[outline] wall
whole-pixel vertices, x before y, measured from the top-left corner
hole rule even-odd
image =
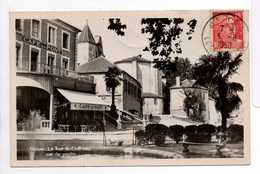
[[[105,77],[103,73],[101,74],[92,74],[94,77],[94,82],[96,85],[96,95],[97,95],[105,102],[109,105],[111,105],[112,101],[112,99],[111,92],[110,92],[106,90]],[[123,109],[123,105],[122,88],[122,84],[118,86],[115,91],[115,104],[118,109],[122,110]]]
[[[175,89],[170,89],[170,114],[174,116],[179,117],[185,118],[187,117],[185,112],[184,109],[183,104],[185,97],[185,95],[182,88],[177,88]]]
[[[157,69],[153,68],[153,64],[149,62],[143,62],[131,61],[133,62],[128,62],[118,63],[117,66],[128,73],[129,74],[133,77],[138,80],[142,87],[142,92],[145,93],[152,93],[159,96],[162,96],[162,84],[161,73]],[[143,113],[145,114],[149,113],[156,114],[162,114],[163,109],[164,108],[157,105],[154,105],[154,102],[150,102],[150,100],[155,100],[153,99],[146,99],[149,104],[148,106],[148,103],[145,107],[143,104]]]
[[[215,101],[213,99],[209,99],[209,118],[208,122],[209,124],[218,125],[218,126],[221,125],[221,115],[215,108]]]
[[[44,64],[46,64],[47,60],[47,49],[45,48],[39,47],[38,44],[43,44],[47,45],[47,36],[48,24],[50,24],[56,27],[57,27],[57,34],[56,45],[54,46],[56,49],[62,51],[59,53],[48,50],[48,52],[51,52],[56,55],[56,65],[57,67],[61,67],[61,57],[64,56],[69,58],[70,60],[69,65],[69,69],[71,70],[75,70],[75,60],[76,52],[75,54],[76,46],[76,40],[77,32],[61,24],[54,20],[50,20],[44,19],[41,20],[40,21],[40,40],[33,39],[33,43],[34,41],[36,47],[41,49],[40,50],[40,59],[39,63]],[[22,20],[23,24],[23,29],[22,33],[18,32],[16,32],[16,40],[21,42],[23,43],[22,54],[22,59],[23,69],[25,70],[29,70],[29,66],[30,46],[33,45],[23,41],[23,37],[27,38],[31,38],[31,19],[24,19],[26,20]],[[66,31],[66,32],[70,33],[70,42],[69,40],[70,47],[69,51],[67,50],[62,49],[62,31]]]
[[[140,113],[142,113],[142,96],[141,92],[142,90],[141,86],[136,79],[135,79],[128,74],[124,73],[123,72],[123,77],[124,81],[126,81],[130,83],[136,87],[136,91],[133,91],[132,90],[131,95],[127,89],[126,91],[126,86],[124,86],[125,84],[123,83],[123,102],[123,106],[124,110],[128,110],[129,111],[134,110]],[[138,89],[139,91],[140,94],[138,94]],[[133,90],[133,88],[131,89]]]
[[[124,80],[127,80],[128,81],[134,84],[136,85],[134,86],[139,86],[140,91],[141,91],[141,87],[135,79],[124,73],[123,73],[121,77],[123,80],[122,80],[120,85],[116,88],[115,93],[115,105],[116,105],[118,109],[123,110],[129,111],[130,110],[135,110],[139,112],[141,112],[142,108],[141,107],[141,97],[138,98],[136,95],[136,97],[128,95],[127,92],[128,91],[123,90],[124,88]],[[104,74],[102,73],[98,74],[92,74],[94,77],[96,85],[96,95],[97,95],[105,102],[109,105],[111,105],[112,101],[110,100],[112,99],[111,92],[107,90],[105,82]]]
[[[88,62],[89,56],[89,45],[86,43],[78,43],[77,54],[77,60],[76,62],[77,66],[82,65]]]
[[[96,44],[85,42],[80,42],[79,44],[78,42],[77,53],[77,66],[82,65],[100,56],[98,52],[98,48]]]
[[[171,88],[170,93],[170,111],[171,115],[178,117],[187,118],[187,115],[184,109],[183,103],[186,96],[185,95],[183,91],[183,88],[179,87],[181,88]],[[221,121],[221,117],[219,112],[216,111],[215,106],[215,101],[209,98],[208,93],[208,91],[204,89],[196,89],[196,91],[204,94],[204,98],[205,108],[206,109],[202,114],[204,115],[205,123],[213,124],[215,125],[219,125]]]
[[[143,109],[143,114],[146,115],[150,115],[150,114],[154,115],[158,115],[162,114],[163,102],[162,98],[148,98],[144,98]],[[155,101],[155,99],[157,100],[157,104],[156,105],[154,99]]]

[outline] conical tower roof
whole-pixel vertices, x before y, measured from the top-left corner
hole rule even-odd
[[[78,43],[84,43],[88,42],[86,43],[91,43],[95,44],[96,43],[91,31],[89,26],[88,23],[87,23],[83,29],[79,36]]]

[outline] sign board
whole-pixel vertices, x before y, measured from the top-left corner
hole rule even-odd
[[[94,111],[107,111],[109,110],[109,106],[96,104],[79,103],[71,103],[70,108],[72,110],[79,110]]]

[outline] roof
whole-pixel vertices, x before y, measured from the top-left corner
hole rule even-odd
[[[127,58],[114,62],[116,64],[120,63],[124,63],[136,61],[139,62],[151,63],[153,62],[144,58],[143,59],[141,55],[136,55],[138,56],[135,56]]]
[[[182,87],[193,87],[193,86],[195,82],[195,80],[190,80],[186,79],[182,81],[181,84]]]
[[[97,74],[106,73],[108,71],[109,67],[113,67],[117,66],[115,65],[106,59],[105,57],[101,56],[97,58],[96,58],[89,62],[79,66],[76,70],[79,74]],[[124,71],[119,68],[118,68],[123,74],[127,75],[137,83],[137,84],[141,86],[140,82],[133,77],[125,71]]]
[[[101,98],[93,94],[86,93],[84,92],[80,92],[76,91],[68,90],[57,88],[58,91],[72,104],[87,104],[92,105],[92,108],[89,110],[95,110],[98,108],[93,108],[93,105],[96,105],[103,106],[103,110],[106,110],[107,107],[105,106],[109,106],[108,104],[104,102]],[[76,108],[75,110],[77,110]]]
[[[96,35],[94,36],[95,42],[95,43],[100,44],[102,44],[102,39],[100,35]]]
[[[143,97],[146,98],[161,98],[163,97],[156,94],[148,92],[143,92]]]
[[[89,62],[79,66],[76,70],[78,73],[84,74],[99,73],[104,73],[108,71],[109,67],[112,67],[116,66],[114,64],[110,62],[102,56],[101,56],[97,58],[96,58]]]
[[[86,42],[96,44],[95,40],[90,29],[88,24],[86,24],[79,36],[78,43],[84,43]]]
[[[71,25],[64,21],[59,19],[56,19],[54,20],[65,25],[73,29],[78,32],[81,32],[81,30],[76,27]]]
[[[178,86],[174,85],[169,88],[195,88],[206,89],[206,88],[199,85],[195,85],[194,87],[194,85],[196,81],[197,80],[192,80],[186,79],[182,81],[181,82],[180,86]]]

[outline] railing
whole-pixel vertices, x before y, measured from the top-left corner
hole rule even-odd
[[[94,80],[94,77],[92,76],[87,75],[81,76],[75,71],[70,70],[63,68],[59,67],[61,66],[50,65],[42,63],[33,64],[29,64],[29,62],[22,62],[22,66],[17,66],[16,69],[17,72],[27,72],[39,74],[47,74],[59,76],[66,77],[68,77],[85,81],[92,82],[93,84]]]
[[[42,129],[50,129],[50,121],[48,120],[41,120],[40,127]]]

